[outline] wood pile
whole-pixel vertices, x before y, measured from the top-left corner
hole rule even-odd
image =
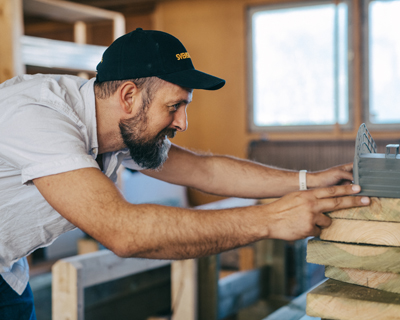
[[[333,220],[331,226],[323,230],[319,239],[315,238],[308,242],[307,253],[307,262],[325,265],[325,275],[329,279],[307,294],[307,315],[324,319],[353,320],[400,319],[400,199],[384,198],[371,198],[371,206],[336,211],[328,214]]]

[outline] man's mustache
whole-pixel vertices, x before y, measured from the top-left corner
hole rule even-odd
[[[175,137],[176,133],[176,130],[174,129],[168,128],[163,130],[159,133],[158,138],[160,138],[166,136],[171,139]]]

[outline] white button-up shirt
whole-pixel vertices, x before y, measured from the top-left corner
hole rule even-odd
[[[29,267],[24,257],[40,247],[49,246],[60,234],[76,228],[49,205],[31,181],[36,178],[78,169],[91,167],[99,168],[96,160],[98,149],[94,92],[93,88],[94,78],[88,81],[74,76],[42,75],[26,75],[13,78],[0,85],[0,268],[0,273],[10,286],[19,294],[23,293],[29,278]],[[117,178],[117,169],[123,161],[125,166],[138,170],[142,169],[133,162],[127,149],[103,155],[104,173],[115,182]]]

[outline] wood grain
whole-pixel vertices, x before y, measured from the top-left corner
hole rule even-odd
[[[339,219],[370,220],[400,222],[400,199],[396,198],[383,198],[371,197],[371,204],[366,207],[359,207],[339,210],[332,212],[326,214],[332,218]]]
[[[360,243],[393,246],[400,246],[400,223],[396,222],[371,221],[359,220],[333,219],[331,226],[322,230],[320,237],[322,240],[337,241],[351,243]]]
[[[400,247],[391,247],[368,245],[360,245],[323,241],[315,238],[308,241],[307,252],[307,262],[312,263],[340,267],[376,271],[396,273],[400,273]]]
[[[388,319],[400,319],[400,294],[387,292],[329,279],[325,282],[307,294],[307,303],[306,312],[309,316],[333,319],[350,320],[365,320]]]
[[[384,272],[372,271],[356,269],[348,268],[335,267],[331,266],[326,266],[325,273],[326,277],[345,282],[359,285],[367,287],[396,293],[400,293],[400,274]]]

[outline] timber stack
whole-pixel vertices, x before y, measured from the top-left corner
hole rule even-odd
[[[371,198],[371,206],[336,211],[328,214],[333,220],[330,227],[323,230],[319,238],[314,238],[308,242],[307,251],[307,262],[325,265],[325,277],[330,278],[307,294],[307,315],[324,319],[353,320],[400,319],[400,199],[390,198]]]

